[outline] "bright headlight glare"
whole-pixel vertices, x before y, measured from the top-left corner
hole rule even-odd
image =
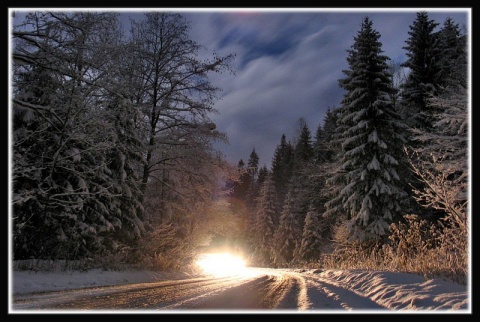
[[[207,273],[217,275],[232,275],[241,273],[245,269],[246,263],[241,257],[237,256],[227,253],[210,253],[206,254],[202,254],[196,262],[197,265],[201,268]]]

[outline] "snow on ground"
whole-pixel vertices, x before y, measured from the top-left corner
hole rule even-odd
[[[330,282],[334,281],[339,286],[353,291],[356,293],[371,299],[382,306],[391,310],[400,310],[429,311],[436,310],[445,311],[468,312],[470,309],[469,291],[467,286],[455,283],[442,279],[431,279],[427,280],[422,276],[414,274],[394,272],[382,272],[358,270],[326,270],[324,271],[316,270],[311,273],[318,273],[317,276]]]
[[[345,289],[374,301],[380,306],[394,311],[440,313],[471,313],[471,287],[458,284],[442,279],[435,279],[427,280],[421,276],[413,274],[356,270],[294,270],[293,272],[301,274],[308,283],[318,283],[323,281],[329,285]],[[10,271],[10,296],[34,292],[55,291],[79,288],[136,283],[152,282],[170,279],[183,279],[195,276],[189,274],[146,271],[106,271],[98,269],[86,271]]]
[[[173,279],[189,278],[192,275],[185,273],[147,271],[109,271],[98,269],[94,269],[86,271],[32,271],[28,270],[20,271],[12,271],[10,279],[12,294],[23,294],[35,292],[57,291],[89,287],[93,287],[137,283],[152,282]]]

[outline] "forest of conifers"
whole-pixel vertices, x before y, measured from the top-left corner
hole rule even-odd
[[[365,268],[417,272],[427,275],[443,275],[464,282],[468,267],[469,228],[468,215],[468,51],[466,31],[450,18],[438,23],[419,11],[405,40],[406,61],[395,65],[383,52],[380,36],[369,17],[364,18],[346,55],[348,67],[336,82],[345,93],[339,106],[330,107],[313,134],[303,117],[298,120],[296,137],[289,139],[283,134],[272,158],[271,167],[261,166],[254,147],[247,160],[231,166],[213,144],[228,139],[210,119],[219,90],[209,82],[209,74],[230,72],[234,54],[202,60],[197,56],[201,46],[189,38],[189,24],[181,14],[156,12],[146,13],[143,19],[131,22],[131,29],[125,34],[116,13],[78,12],[31,12],[12,31],[12,85],[11,210],[13,259],[78,260],[111,267],[120,263],[160,269],[175,269],[190,264],[197,254],[213,246],[243,253],[252,265],[276,267],[310,267]]]

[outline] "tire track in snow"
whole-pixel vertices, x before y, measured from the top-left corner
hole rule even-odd
[[[261,310],[272,309],[278,306],[280,301],[291,288],[291,279],[281,274],[264,274],[254,279],[243,284],[234,286],[211,297],[206,298],[205,300],[188,307],[190,309],[210,309]],[[296,308],[295,305],[288,308]]]
[[[308,276],[304,276],[306,283],[308,286],[308,297],[313,306],[316,310],[327,309],[354,310],[389,310],[372,299],[358,292],[349,289],[332,281],[324,279],[320,277]]]
[[[295,271],[287,269],[256,269],[252,268],[249,274],[224,277],[207,277],[168,281],[89,288],[85,289],[31,294],[15,296],[13,305],[15,309],[24,310],[131,310],[173,310],[186,312],[190,310],[264,310],[299,311],[364,310],[386,310],[376,298],[355,289],[352,281],[338,281],[332,278],[324,277],[303,271]]]
[[[305,310],[309,309],[310,305],[307,294],[307,289],[305,281],[300,275],[287,273],[283,277],[288,281],[284,290],[284,293],[275,309],[288,309]],[[296,305],[292,305],[293,302]]]

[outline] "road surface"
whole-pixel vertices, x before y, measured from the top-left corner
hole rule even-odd
[[[130,312],[139,310],[146,311],[203,312],[235,310],[239,311],[290,310],[288,311],[331,310],[385,310],[387,309],[365,295],[343,287],[331,280],[299,270],[277,269],[250,268],[241,274],[222,276],[208,276],[186,279],[91,288],[72,290],[17,295],[13,297],[13,310],[60,311],[117,311],[126,310]]]

